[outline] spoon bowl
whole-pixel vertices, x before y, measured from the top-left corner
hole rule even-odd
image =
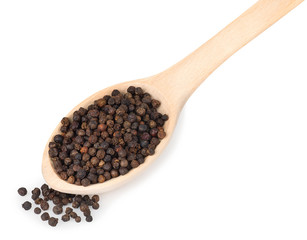
[[[78,110],[81,107],[87,108],[91,104],[97,99],[101,98],[106,95],[110,95],[113,89],[117,89],[122,92],[125,92],[129,86],[136,86],[140,87],[153,96],[162,103],[159,109],[160,112],[170,114],[171,118],[165,122],[164,128],[166,133],[166,137],[160,143],[155,150],[155,154],[151,156],[147,156],[144,163],[139,165],[137,168],[131,169],[128,173],[109,180],[103,183],[92,184],[86,187],[71,184],[66,181],[61,179],[54,169],[48,153],[49,147],[49,142],[53,141],[54,136],[60,132],[61,123],[60,122],[51,135],[46,146],[43,154],[42,169],[43,175],[48,185],[57,190],[65,193],[84,194],[89,194],[100,193],[114,189],[127,182],[150,165],[161,153],[168,143],[176,124],[179,112],[174,112],[174,108],[171,107],[171,102],[156,88],[149,84],[149,79],[140,79],[142,80],[137,80],[126,82],[109,87],[99,91],[89,97],[73,108],[67,115],[68,118],[72,118],[73,112]]]
[[[131,170],[125,175],[120,176],[101,183],[97,183],[86,187],[68,183],[60,178],[53,168],[48,152],[49,148],[48,143],[52,141],[54,136],[60,132],[60,123],[55,129],[50,137],[43,153],[42,168],[43,175],[48,185],[56,190],[67,193],[82,194],[96,194],[108,191],[118,187],[127,182],[150,165],[161,153],[167,145],[175,128],[178,117],[185,103],[197,88],[212,72],[237,51],[293,9],[304,1],[302,0],[260,0],[241,15],[212,38],[185,58],[166,70],[156,75],[147,78],[121,83],[104,89],[92,95],[79,104],[68,113],[67,117],[71,119],[73,112],[82,107],[86,108],[96,100],[106,95],[110,95],[113,89],[117,89],[123,93],[130,86],[140,87],[152,95],[152,97],[162,102],[159,111],[169,115],[169,120],[165,123],[164,128],[166,136],[157,147],[154,155],[146,157],[145,162],[136,168]]]

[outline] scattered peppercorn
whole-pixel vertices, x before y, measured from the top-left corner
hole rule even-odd
[[[89,216],[86,216],[86,221],[88,222],[92,222],[93,218],[90,214]]]
[[[22,205],[22,207],[26,210],[27,210],[31,209],[32,205],[29,201],[25,201]]]
[[[47,201],[46,200],[42,200],[40,204],[41,209],[45,211],[49,209],[49,205]]]
[[[18,194],[21,196],[25,196],[27,193],[27,189],[23,187],[22,187],[18,189]]]
[[[49,226],[56,226],[58,222],[58,218],[50,216],[48,212],[49,206],[49,201],[52,201],[56,205],[52,207],[53,214],[59,215],[63,213],[63,206],[70,204],[72,205],[65,208],[65,213],[61,217],[62,221],[65,222],[69,221],[71,218],[75,219],[75,222],[79,223],[82,219],[77,213],[73,211],[73,208],[79,208],[83,214],[87,222],[91,222],[93,219],[91,213],[90,206],[94,209],[98,209],[100,197],[97,195],[93,195],[91,198],[88,194],[83,196],[79,195],[64,193],[55,190],[51,188],[46,184],[42,184],[41,188],[35,188],[30,192],[36,197],[31,197],[35,204],[39,204],[40,207],[34,207],[34,214],[40,214],[42,210],[46,211],[42,213],[41,216],[42,221],[48,221]],[[29,210],[32,206],[31,202],[27,201],[22,204],[22,206],[25,210]],[[26,188],[18,188],[18,194],[22,195],[25,191],[23,190]],[[90,171],[93,175],[96,171],[93,167]],[[41,199],[41,193],[43,196]]]
[[[78,215],[75,219],[75,220],[77,223],[81,222],[81,217],[79,216]]]
[[[35,207],[37,208],[34,208],[34,213],[36,214],[40,214],[41,213],[41,209],[39,207]]]
[[[49,145],[49,155],[53,166],[60,178],[72,184],[81,185],[85,187],[97,183],[102,183],[118,176],[127,174],[131,170],[137,167],[145,161],[147,156],[153,155],[157,146],[166,135],[163,125],[168,119],[168,115],[157,112],[161,104],[159,100],[153,99],[151,95],[139,87],[130,86],[125,93],[115,89],[110,94],[96,100],[86,108],[81,107],[73,113],[71,118],[64,117],[61,121],[60,132],[55,135]],[[48,186],[41,189],[43,194],[49,191]],[[32,192],[34,201],[38,196],[37,192]]]
[[[56,226],[58,222],[58,218],[52,217],[50,219],[49,217],[48,223],[50,226],[55,227]]]
[[[71,218],[76,218],[77,217],[77,213],[75,212],[71,212],[70,215]]]
[[[69,214],[65,214],[61,216],[63,217],[61,218],[63,222],[66,222],[70,220],[70,218]]]
[[[67,207],[65,211],[66,214],[70,214],[73,210],[72,208],[68,207]]]
[[[99,207],[99,203],[95,202],[94,202],[92,206],[93,209],[97,210]]]
[[[45,221],[49,220],[50,216],[49,213],[45,212],[41,215],[41,219],[44,221]]]
[[[93,195],[92,197],[92,201],[96,203],[98,203],[100,199],[99,196],[100,195]]]
[[[61,214],[63,211],[63,210],[62,206],[58,205],[57,205],[53,207],[53,212],[57,215]]]

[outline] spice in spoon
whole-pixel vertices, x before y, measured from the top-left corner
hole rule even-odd
[[[138,167],[145,162],[147,157],[155,154],[155,149],[166,136],[164,125],[168,119],[168,115],[160,113],[158,110],[161,104],[160,100],[153,99],[151,95],[139,87],[130,86],[125,93],[116,89],[111,92],[111,95],[106,95],[101,98],[96,100],[86,108],[81,107],[76,112],[75,110],[70,118],[64,117],[61,121],[60,132],[54,136],[52,141],[49,144],[49,155],[53,166],[60,178],[72,184],[81,185],[85,187],[92,184],[101,183],[126,174],[133,169]]]

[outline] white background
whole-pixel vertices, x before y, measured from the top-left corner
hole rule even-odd
[[[31,189],[44,183],[41,171],[41,159],[44,147],[53,129],[71,108],[96,91],[119,82],[146,77],[162,71],[178,61],[202,44],[253,4],[254,0],[229,0],[206,1],[197,0],[173,1],[158,0],[154,1],[131,0],[97,1],[41,1],[27,1],[1,0],[0,5],[0,71],[1,135],[0,139],[1,159],[1,235],[9,239],[217,239],[307,239],[307,73],[306,66],[307,46],[307,6],[305,2],[234,55],[210,76],[187,102],[180,117],[176,130],[168,147],[159,159],[137,178],[119,189],[102,195],[101,208],[93,213],[94,221],[90,223],[60,222],[56,228],[50,227],[31,211],[26,213],[20,204],[31,196],[23,197],[17,196],[17,190],[21,185]]]

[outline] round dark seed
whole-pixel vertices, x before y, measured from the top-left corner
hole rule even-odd
[[[114,178],[119,176],[119,172],[115,169],[112,169],[110,173],[113,179]]]
[[[97,210],[99,207],[99,203],[95,202],[94,202],[92,206],[93,209]]]
[[[79,216],[78,215],[75,219],[75,220],[77,223],[81,222],[81,217]]]
[[[129,170],[125,167],[120,167],[119,170],[120,175],[124,175],[128,173]]]
[[[93,195],[92,197],[92,201],[98,203],[100,199],[99,195]]]
[[[143,132],[147,131],[148,128],[147,125],[143,124],[140,124],[138,128],[139,131]]]
[[[63,211],[63,210],[62,206],[57,205],[53,207],[53,212],[58,215],[62,213]]]
[[[98,182],[101,183],[105,182],[106,180],[105,176],[103,175],[99,175],[98,178]]]
[[[22,209],[23,207],[26,211],[27,210],[31,209],[32,205],[29,201],[25,201],[22,205]]]
[[[23,187],[22,187],[18,189],[18,194],[21,196],[25,196],[27,193],[27,189]]]
[[[163,139],[166,135],[166,133],[162,130],[163,131],[159,131],[157,135],[159,139]]]
[[[90,214],[89,216],[86,216],[86,221],[88,222],[92,222],[93,218]]]
[[[135,168],[139,166],[139,162],[136,160],[132,160],[130,164],[132,168]]]
[[[42,221],[45,221],[49,220],[50,216],[48,212],[44,212],[41,216]]]
[[[46,200],[42,200],[40,204],[41,209],[45,211],[49,209],[49,205],[47,201]]]
[[[35,207],[37,208],[34,208],[34,213],[36,214],[40,214],[41,213],[41,209],[39,207]]]
[[[54,142],[57,143],[62,143],[64,138],[63,136],[58,134],[59,135],[55,135],[54,138]]]
[[[68,214],[69,214],[74,210],[72,208],[68,207],[65,209],[65,213]]]
[[[50,219],[49,217],[48,223],[50,226],[55,227],[56,226],[58,222],[58,218],[51,217]]]
[[[85,187],[90,185],[91,183],[89,179],[85,178],[81,180],[82,187],[83,185]]]
[[[77,213],[76,212],[72,212],[69,214],[71,218],[76,218],[77,217]]]
[[[64,214],[61,219],[62,219],[63,222],[67,222],[71,219],[70,218],[69,214]]]
[[[36,195],[40,195],[41,191],[39,188],[34,188],[31,192],[31,193]]]
[[[76,177],[80,179],[82,179],[86,177],[86,171],[83,169],[79,169],[77,172]]]

